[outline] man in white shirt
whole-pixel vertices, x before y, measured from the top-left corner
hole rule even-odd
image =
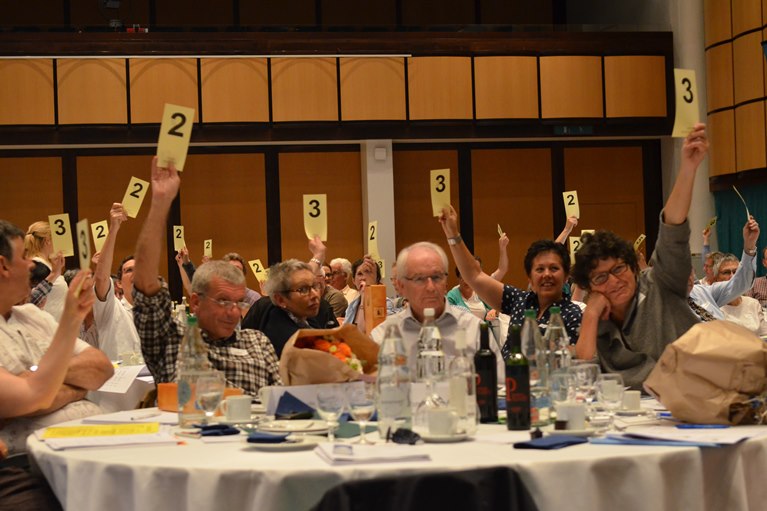
[[[110,211],[110,228],[99,256],[94,275],[96,298],[94,305],[94,317],[99,335],[99,348],[112,360],[119,360],[122,354],[141,352],[140,340],[133,321],[132,306],[133,270],[135,262],[131,255],[123,259],[117,273],[119,285],[124,295],[119,301],[112,288],[111,269],[114,257],[114,252],[117,235],[121,225],[128,217],[120,203],[114,203]]]
[[[437,245],[429,242],[420,242],[407,247],[400,252],[397,259],[398,286],[401,294],[408,300],[410,306],[395,314],[391,315],[371,332],[374,341],[381,344],[386,328],[393,324],[398,326],[401,332],[407,353],[411,373],[416,375],[417,342],[424,316],[424,309],[432,307],[435,311],[435,321],[442,338],[442,347],[448,362],[456,355],[455,336],[458,330],[466,331],[467,348],[468,354],[472,356],[479,346],[479,319],[464,309],[448,304],[446,298],[448,261],[444,250]],[[503,381],[504,362],[500,352],[500,347],[491,341],[491,350],[496,353],[499,381]]]
[[[29,293],[30,261],[24,257],[23,232],[11,224],[0,220],[0,293],[0,368],[10,374],[24,378],[31,377],[37,370],[40,362],[55,336],[59,326],[53,318],[33,304],[14,305],[25,301]],[[23,416],[10,415],[0,422],[0,440],[6,444],[11,454],[25,452],[27,436],[37,429],[61,422],[101,413],[100,407],[84,399],[88,390],[97,390],[113,373],[113,366],[102,352],[77,338],[65,377],[49,407],[28,413]]]
[[[349,279],[352,273],[352,266],[350,260],[343,258],[335,258],[330,261],[331,274],[330,285],[342,293],[348,304],[352,303],[359,295],[359,291],[349,286]]]

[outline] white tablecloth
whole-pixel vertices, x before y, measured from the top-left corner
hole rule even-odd
[[[692,510],[727,511],[747,510],[762,511],[767,508],[767,438],[753,439],[739,445],[717,448],[581,445],[550,451],[521,450],[482,441],[483,437],[505,431],[505,427],[482,425],[476,440],[457,444],[428,444],[431,461],[339,466],[330,466],[311,451],[270,453],[250,449],[246,443],[205,444],[197,440],[187,440],[184,445],[160,447],[98,448],[54,452],[43,443],[31,437],[28,448],[66,509],[81,511],[220,509],[245,510],[303,510],[315,505],[327,490],[345,481],[416,473],[508,465],[517,471],[541,511],[581,510],[600,511]],[[529,438],[528,433],[510,433],[520,440]]]

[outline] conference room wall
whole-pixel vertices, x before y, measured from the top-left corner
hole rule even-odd
[[[77,201],[78,213],[77,218],[70,214],[70,219],[73,230],[75,222],[87,218],[91,224],[104,220],[109,221],[109,213],[113,203],[122,201],[130,181],[134,176],[145,181],[151,181],[151,155],[110,155],[108,156],[81,156],[76,158],[77,178]],[[115,247],[114,262],[110,272],[116,273],[119,263],[125,256],[133,254],[141,227],[145,220],[149,210],[151,189],[149,189],[136,218],[129,218],[120,228]],[[168,281],[168,267],[164,262],[167,258],[166,242],[160,243],[161,253],[159,274]],[[67,267],[77,266],[77,260],[68,261]],[[93,244],[90,250],[95,251]],[[171,272],[176,269],[171,267]]]
[[[0,218],[12,222],[26,232],[29,225],[36,221],[47,220],[49,215],[63,213],[64,209],[62,186],[62,168],[61,157],[44,157],[14,158],[0,158],[0,179],[3,183],[0,187]]]

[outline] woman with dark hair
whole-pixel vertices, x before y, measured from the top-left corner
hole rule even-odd
[[[563,320],[572,345],[577,341],[582,316],[581,309],[563,293],[563,287],[568,276],[570,264],[569,254],[564,245],[552,240],[540,240],[533,243],[528,249],[524,262],[525,271],[528,276],[529,290],[523,290],[498,281],[482,271],[479,264],[462,241],[457,225],[457,215],[452,206],[443,210],[440,220],[455,262],[463,278],[489,306],[511,316],[511,324],[522,324],[525,309],[535,309],[538,323],[542,327],[548,324],[551,305],[560,307]],[[504,358],[508,356],[508,345],[503,345]]]
[[[689,243],[690,230],[687,219],[696,171],[705,156],[708,146],[704,125],[698,123],[684,141],[680,171],[661,216],[658,241],[651,259],[651,268],[640,274],[636,256],[631,245],[612,232],[601,231],[583,237],[573,270],[574,282],[589,293],[576,350],[577,357],[589,359],[597,355],[603,370],[622,374],[625,385],[639,389],[665,348],[699,321],[688,305],[688,281],[692,270]]]

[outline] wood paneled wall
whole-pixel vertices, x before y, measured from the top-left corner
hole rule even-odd
[[[762,0],[707,0],[705,4],[706,56],[708,100],[708,119],[711,135],[711,177],[766,168],[767,164],[767,68],[761,44],[767,33],[767,3]]]
[[[407,58],[270,58],[252,59],[180,58],[158,59],[141,58],[115,59],[6,60],[0,62],[0,125],[43,125],[60,124],[130,124],[159,123],[165,102],[196,108],[196,122],[215,123],[239,123],[339,121],[542,119],[662,118],[666,116],[666,59],[662,56],[568,56],[427,56]],[[735,50],[735,76],[749,76],[749,86],[735,92],[750,99],[758,92],[751,83],[757,76],[762,85],[761,70],[747,64],[755,58],[752,39],[760,37],[754,32],[744,39],[742,51]],[[58,111],[53,100],[58,94]]]
[[[35,221],[46,220],[49,215],[65,212],[63,204],[62,169],[61,159],[52,157],[35,157],[31,158],[0,158],[0,179],[3,183],[0,187],[0,218],[12,222],[25,231]]]

